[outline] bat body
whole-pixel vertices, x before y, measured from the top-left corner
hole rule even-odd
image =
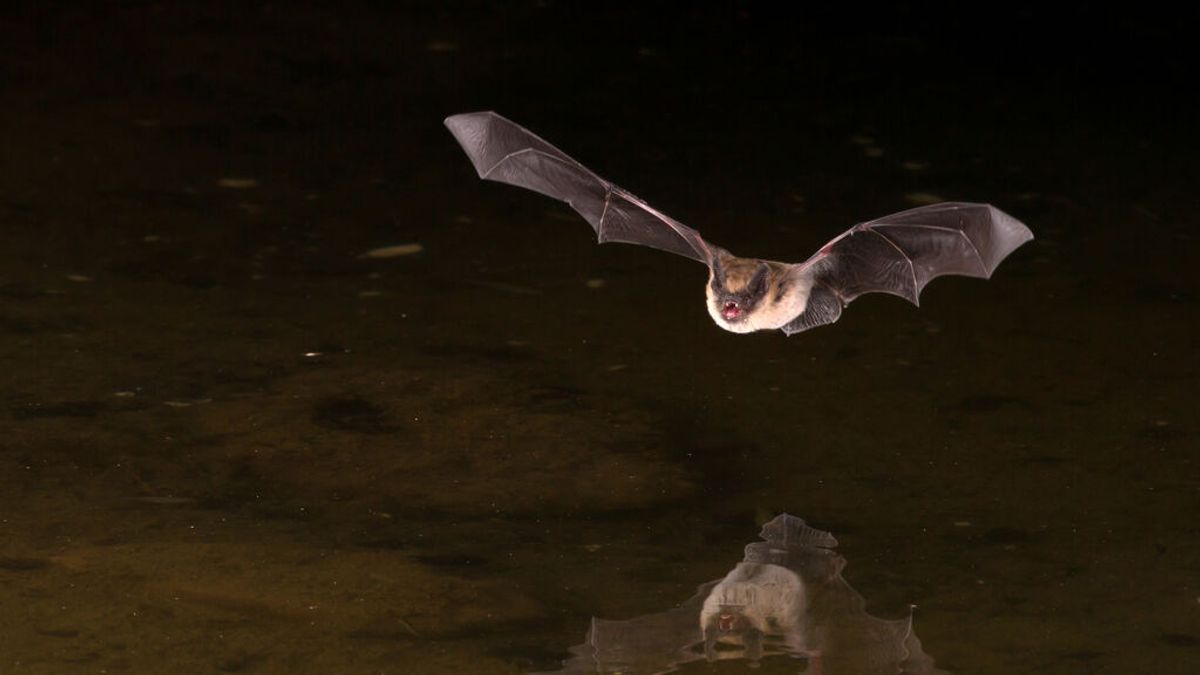
[[[769,672],[795,672],[793,659],[808,660],[807,672],[834,675],[946,675],[924,651],[912,628],[912,618],[880,619],[865,612],[865,600],[841,575],[847,561],[833,550],[838,543],[831,534],[808,526],[802,519],[781,513],[763,527],[761,541],[746,545],[743,559],[724,578],[701,585],[695,595],[669,610],[625,620],[593,619],[585,643],[571,648],[573,657],[563,663],[566,673],[670,673],[694,661],[744,660],[756,665],[777,660],[785,662]]]
[[[704,600],[699,619],[705,645],[705,653],[710,660],[715,660],[717,643],[740,645],[746,658],[753,660],[762,657],[762,637],[773,634],[783,636],[791,650],[803,654],[807,649],[805,618],[808,606],[804,582],[797,573],[782,566],[742,561],[722,579],[716,585]]]
[[[1034,237],[1028,228],[1017,220],[988,204],[949,202],[919,207],[857,225],[833,240],[804,262],[790,263],[739,257],[704,240],[696,230],[681,224],[615,184],[605,180],[531,132],[491,111],[454,115],[444,120],[482,178],[524,187],[567,203],[593,226],[601,243],[612,241],[642,245],[685,256],[706,264],[710,270],[706,293],[708,313],[721,328],[739,333],[779,328],[789,335],[836,321],[847,304],[863,293],[879,292],[895,294],[917,304],[921,290],[931,279],[945,274],[987,278],[1008,254]]]

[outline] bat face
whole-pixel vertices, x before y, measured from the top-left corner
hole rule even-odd
[[[748,319],[766,296],[768,289],[769,266],[759,261],[729,257],[724,260],[715,261],[710,278],[708,297],[711,312],[715,312],[721,320],[717,323],[737,327],[745,326]],[[743,332],[733,328],[726,328],[735,332]]]
[[[714,258],[706,291],[708,311],[715,323],[726,330],[737,333],[780,328],[804,311],[812,279],[798,266],[756,259],[740,258],[727,254]]]
[[[754,624],[743,612],[743,607],[726,605],[720,607],[718,611],[704,618],[703,631],[707,639],[736,643],[740,643],[742,636],[756,630]]]
[[[762,634],[757,628],[752,620],[743,613],[743,608],[738,606],[722,606],[719,610],[707,617],[702,617],[703,624],[702,629],[705,656],[710,661],[738,658],[756,660],[762,657]]]

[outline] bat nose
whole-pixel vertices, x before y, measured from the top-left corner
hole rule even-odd
[[[736,319],[742,314],[742,310],[736,302],[731,301],[725,303],[721,312],[723,317],[728,320]]]

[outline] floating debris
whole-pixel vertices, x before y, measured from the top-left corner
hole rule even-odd
[[[877,146],[865,146],[863,150],[864,155],[870,158],[877,158],[883,156],[884,150]]]
[[[358,297],[368,298],[369,297],[379,297],[383,295],[383,292],[375,290],[363,290],[358,293]]]
[[[944,197],[933,193],[923,192],[912,192],[904,195],[904,200],[915,205],[927,205],[939,203],[947,201]]]
[[[603,288],[606,284],[606,280],[599,278],[595,278],[589,279],[585,282],[586,287],[590,289],[598,289]]]
[[[167,406],[175,408],[186,408],[194,405],[210,403],[213,399],[209,398],[202,398],[204,399],[180,400],[169,400],[162,402]]]
[[[432,40],[426,44],[427,51],[438,53],[447,53],[456,52],[460,49],[459,44],[451,41],[441,40]]]
[[[136,392],[132,391],[118,391],[113,393],[113,396],[121,398],[128,398],[136,396]]]
[[[70,281],[78,283],[88,283],[93,281],[92,278],[84,275],[76,274],[69,274],[65,277]]]
[[[469,284],[493,290],[519,295],[542,295],[542,291],[533,288],[500,282],[474,279],[462,279],[463,282]]]
[[[361,258],[383,259],[415,254],[423,251],[423,246],[419,243],[414,242],[410,243],[388,246],[373,249],[362,254]]]
[[[930,165],[928,161],[920,161],[909,160],[902,162],[901,166],[906,170],[911,171],[922,171],[928,169]]]
[[[855,135],[850,137],[850,142],[856,145],[863,146],[867,146],[874,145],[875,139],[869,136],[863,135]]]
[[[217,180],[217,186],[232,189],[247,189],[257,187],[259,184],[258,180],[252,178],[230,177],[224,177]]]

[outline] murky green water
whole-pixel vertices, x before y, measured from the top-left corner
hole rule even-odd
[[[0,420],[0,673],[273,672],[501,673],[551,669],[583,640],[593,616],[616,620],[666,611],[732,569],[764,521],[785,510],[837,535],[848,581],[878,617],[907,617],[938,666],[956,672],[1196,672],[1200,667],[1200,471],[1196,465],[1196,232],[1190,107],[1151,97],[1152,76],[1117,101],[1070,71],[936,69],[938,44],[840,42],[800,24],[795,42],[754,40],[755,16],[681,17],[691,36],[593,38],[574,33],[570,8],[519,6],[503,14],[459,9],[287,10],[279,5],[193,9],[154,3],[57,10],[29,8],[5,19],[0,198]],[[859,299],[838,324],[794,337],[722,333],[704,312],[702,266],[646,249],[594,245],[587,226],[564,208],[530,194],[479,182],[439,120],[448,113],[496,107],[581,159],[738,254],[797,260],[855,221],[902,209],[921,195],[994,202],[1031,225],[1039,238],[1006,260],[993,280],[941,279],[927,289],[919,310],[888,296]],[[420,242],[422,252],[381,260],[361,257],[376,247]],[[612,33],[632,20],[614,10],[601,21]],[[695,46],[722,34],[723,51]]]

